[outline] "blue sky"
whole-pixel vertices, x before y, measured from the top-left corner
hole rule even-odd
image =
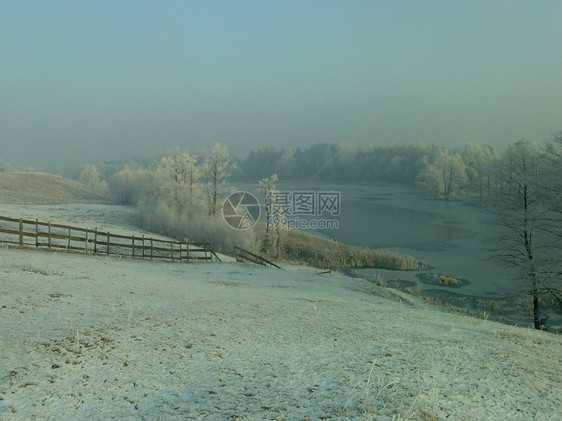
[[[305,147],[317,142],[345,142],[370,118],[377,115],[372,124],[352,140],[357,146],[372,143],[379,145],[432,143],[453,146],[468,142],[488,143],[501,147],[523,138],[544,141],[554,131],[562,130],[562,1],[535,1],[256,1],[190,2],[106,1],[86,2],[0,1],[0,158],[17,165],[40,167],[68,162],[156,155],[178,145],[195,151],[210,148],[210,141],[179,111],[174,102],[213,139],[240,153],[264,146]]]

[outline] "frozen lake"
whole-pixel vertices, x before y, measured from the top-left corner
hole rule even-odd
[[[526,285],[516,280],[512,270],[491,259],[487,248],[488,240],[494,228],[486,220],[487,214],[484,209],[453,201],[448,202],[425,199],[408,187],[314,183],[279,183],[277,188],[281,191],[320,192],[339,192],[341,198],[340,215],[328,217],[338,220],[340,228],[315,232],[347,244],[386,249],[414,256],[419,261],[432,266],[429,270],[407,272],[376,269],[364,269],[351,271],[355,275],[372,279],[376,274],[392,286],[409,287],[426,295],[442,298],[465,297],[467,307],[475,298],[486,300],[499,299],[525,291]],[[451,287],[421,283],[418,276],[428,272],[449,275],[468,281],[461,287]],[[256,186],[248,185],[236,186],[255,193]],[[522,315],[520,311],[512,315],[517,319]],[[550,315],[557,319],[558,315]]]

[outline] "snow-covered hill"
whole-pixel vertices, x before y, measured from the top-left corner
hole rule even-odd
[[[558,420],[562,403],[561,375],[562,339],[554,335],[443,312],[406,296],[401,296],[362,280],[320,274],[315,269],[295,266],[282,271],[235,262],[194,264],[156,262],[0,248],[0,419],[196,419],[341,419],[412,420],[466,419]]]
[[[31,203],[38,204],[81,203],[92,203],[109,202],[109,196],[98,192],[81,183],[55,175],[43,173],[27,172],[0,172],[0,196],[2,199],[2,203],[23,204],[27,204]]]

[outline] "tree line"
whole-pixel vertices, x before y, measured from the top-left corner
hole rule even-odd
[[[306,148],[287,149],[271,147],[255,150],[244,156],[229,154],[224,146],[219,146],[223,153],[229,181],[256,182],[276,174],[282,181],[341,182],[371,182],[394,183],[412,186],[428,198],[445,200],[473,198],[483,204],[495,198],[501,187],[501,167],[506,155],[492,146],[470,143],[454,148],[431,145],[383,146],[319,143]],[[140,159],[124,161],[101,162],[71,166],[53,171],[69,178],[78,180],[100,190],[111,190],[123,204],[135,204],[138,196],[138,183],[145,183],[147,175],[162,173],[164,167],[174,165],[179,168],[183,165],[191,166],[192,190],[195,184],[213,182],[208,178],[209,152],[195,154],[183,149],[177,149],[157,159]],[[551,144],[562,135],[554,134]],[[183,176],[176,174],[179,185]]]
[[[354,147],[348,144],[319,144],[303,149],[299,148],[287,150],[270,147],[252,152],[240,162],[240,166],[250,178],[257,180],[275,173],[285,180],[335,181],[352,182],[379,182],[396,183],[415,186],[428,197],[447,200],[464,195],[477,195],[483,200],[491,195],[493,184],[498,182],[496,169],[500,156],[493,146],[469,143],[457,148],[451,149],[436,145],[382,146],[371,145]],[[237,178],[241,179],[241,174],[234,174]]]

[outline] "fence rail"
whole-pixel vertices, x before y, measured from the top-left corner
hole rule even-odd
[[[261,256],[257,255],[237,246],[234,246],[235,257],[237,262],[250,262],[261,265],[266,266],[274,267],[279,269],[283,269],[276,264],[266,259]]]
[[[124,256],[148,259],[167,259],[180,262],[203,261],[212,261],[214,256],[216,260],[220,260],[208,242],[184,242],[156,239],[152,237],[138,236],[129,236],[86,228],[57,224],[35,220],[20,219],[0,216],[0,243],[18,247],[33,248],[40,248],[52,250],[62,250],[87,253]]]

